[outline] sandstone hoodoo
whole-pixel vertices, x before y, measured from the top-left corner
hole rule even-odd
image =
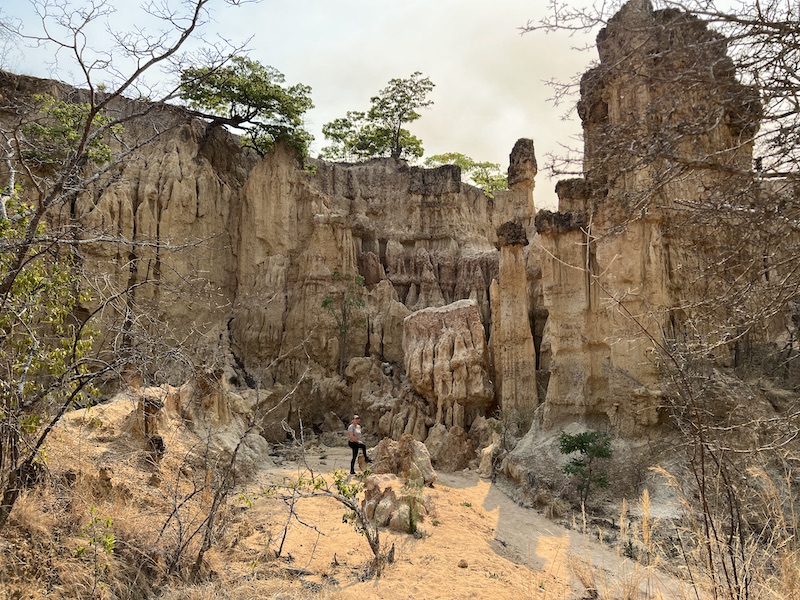
[[[585,133],[585,177],[558,183],[562,212],[534,214],[533,190],[537,167],[532,141],[519,139],[510,156],[509,187],[491,199],[460,180],[458,167],[420,168],[390,157],[354,164],[299,159],[294,150],[280,143],[261,160],[225,133],[165,106],[157,116],[171,130],[121,164],[117,175],[78,195],[73,217],[87,231],[113,235],[118,242],[86,244],[79,257],[88,275],[118,290],[134,286],[124,298],[157,314],[163,343],[177,345],[195,362],[222,365],[239,384],[257,388],[296,386],[288,411],[317,427],[332,409],[345,421],[349,411],[373,412],[376,425],[391,407],[415,403],[424,416],[414,435],[424,440],[431,426],[468,428],[475,418],[492,416],[496,410],[519,414],[523,423],[548,430],[576,420],[629,437],[660,425],[661,377],[651,339],[693,317],[685,310],[703,294],[687,268],[701,269],[714,250],[689,258],[696,244],[671,216],[677,198],[687,198],[724,176],[689,168],[678,180],[652,185],[664,159],[657,155],[630,168],[621,162],[630,155],[610,150],[632,135],[646,137],[653,114],[677,115],[693,105],[693,119],[710,119],[722,102],[728,115],[698,147],[694,137],[685,134],[672,150],[693,160],[712,154],[727,165],[748,165],[752,146],[740,143],[753,103],[751,91],[726,73],[699,82],[692,98],[676,93],[654,74],[676,67],[645,62],[657,48],[674,61],[706,39],[709,65],[726,61],[724,44],[693,20],[680,40],[667,34],[686,20],[671,11],[653,11],[646,3],[629,3],[599,35],[600,64],[583,77],[580,111]],[[363,278],[363,310],[354,317],[344,344],[322,302],[338,290],[334,275]],[[351,378],[334,385],[338,363],[364,358],[389,365],[393,374],[381,388],[386,397],[349,392],[364,386]],[[3,86],[19,95],[51,90],[66,96],[70,90],[50,82],[4,74]],[[157,373],[177,383],[188,375],[178,362],[159,371],[145,365],[146,378]],[[639,46],[629,31],[635,22],[663,32]],[[136,136],[143,128],[134,120],[124,134]],[[108,332],[125,328],[109,314]],[[386,435],[399,430],[390,425],[379,429]],[[642,63],[634,71],[621,64]]]
[[[91,320],[93,335],[65,352],[91,358],[69,377],[95,379],[96,388],[76,391],[54,422],[75,402],[120,397],[133,403],[126,434],[139,445],[157,488],[159,465],[170,457],[169,425],[205,439],[204,461],[231,461],[220,490],[278,459],[282,443],[344,444],[343,426],[358,413],[367,445],[375,451],[374,474],[365,474],[368,516],[401,532],[436,514],[424,486],[434,486],[438,473],[473,469],[494,482],[500,477],[519,501],[551,507],[570,485],[556,439],[595,430],[608,443],[610,497],[640,490],[668,446],[682,443],[702,453],[760,445],[796,398],[798,343],[796,173],[764,175],[760,157],[753,168],[754,141],[766,109],[754,81],[737,73],[725,38],[699,18],[674,9],[656,10],[648,0],[630,0],[597,35],[598,63],[581,78],[578,107],[585,142],[579,176],[557,183],[558,211],[535,211],[537,164],[533,140],[519,139],[509,155],[508,188],[487,193],[463,181],[458,165],[424,168],[395,157],[348,163],[305,157],[280,137],[263,156],[222,127],[180,107],[115,98],[99,117],[122,120],[102,148],[123,157],[103,169],[88,160],[57,185],[65,191],[63,206],[39,214],[40,256],[54,256],[75,271],[68,314],[44,319],[47,336]],[[0,72],[0,127],[9,148],[0,179],[11,182],[2,204],[46,202],[40,188],[58,161],[29,163],[32,149],[12,144],[56,117],[42,108],[41,97],[76,107],[91,106],[89,92],[46,80]],[[7,389],[27,390],[31,357],[12,362],[23,376]],[[0,257],[0,285],[26,265]],[[34,276],[39,286],[59,284],[59,270]],[[795,449],[789,433],[774,447]],[[355,489],[338,481],[339,500]],[[70,189],[79,172],[86,184]]]

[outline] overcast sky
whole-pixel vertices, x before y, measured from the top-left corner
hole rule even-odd
[[[479,161],[493,161],[507,167],[509,153],[518,137],[533,138],[540,167],[534,199],[537,207],[555,207],[554,180],[549,180],[543,168],[547,152],[559,152],[559,144],[575,144],[581,129],[574,113],[570,122],[561,119],[572,103],[557,107],[547,100],[554,92],[543,82],[552,78],[566,80],[584,69],[596,55],[572,49],[585,44],[586,40],[541,33],[519,34],[518,28],[541,15],[547,5],[545,0],[267,0],[238,7],[219,6],[202,35],[212,40],[215,33],[241,41],[251,36],[249,56],[284,72],[288,83],[310,84],[315,108],[308,113],[307,126],[315,137],[312,155],[326,144],[320,131],[323,124],[352,110],[367,110],[370,100],[392,77],[406,77],[419,70],[437,84],[431,96],[434,102],[410,128],[422,140],[427,155],[451,151],[462,152]],[[75,75],[65,60],[59,64],[59,73],[52,73],[39,52],[26,50],[9,62],[13,70],[39,76],[53,76],[69,82]],[[1,13],[31,19],[26,0],[0,0]],[[130,6],[130,0],[119,0],[120,7]]]

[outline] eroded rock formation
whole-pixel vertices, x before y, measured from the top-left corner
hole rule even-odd
[[[494,402],[494,393],[488,374],[488,352],[484,329],[479,315],[477,303],[473,300],[461,300],[441,308],[432,307],[417,311],[404,320],[404,336],[405,370],[416,392],[428,400],[435,408],[435,424],[440,424],[448,428],[453,426],[468,427],[474,418],[486,411]]]
[[[422,169],[394,159],[377,159],[354,165],[302,159],[281,143],[265,157],[257,157],[220,128],[194,120],[176,108],[155,107],[146,124],[132,120],[125,134],[140,140],[154,123],[165,132],[77,197],[73,214],[60,216],[83,225],[85,233],[113,241],[81,244],[80,257],[102,298],[118,293],[121,305],[110,311],[102,343],[149,349],[155,344],[184,350],[176,364],[198,363],[220,374],[225,404],[204,393],[209,413],[221,423],[249,413],[258,402],[274,402],[274,418],[261,433],[273,442],[304,423],[332,437],[358,411],[368,435],[425,442],[436,466],[459,469],[480,457],[487,475],[507,448],[496,435],[508,422],[486,423],[498,408],[517,415],[521,434],[534,425],[518,453],[506,462],[505,473],[526,478],[539,447],[534,437],[575,423],[633,438],[656,430],[664,422],[662,376],[652,340],[699,335],[719,341],[713,359],[724,366],[736,363],[738,336],[709,326],[727,307],[721,304],[700,318],[694,309],[721,284],[732,284],[738,272],[707,274],[721,250],[735,243],[736,228],[719,231],[686,207],[724,205],[726,191],[751,181],[752,139],[760,113],[756,91],[738,82],[722,38],[677,10],[654,10],[649,0],[628,2],[597,37],[600,63],[582,78],[579,111],[585,131],[584,177],[558,182],[559,211],[534,214],[533,191],[537,168],[532,141],[521,139],[510,154],[509,187],[490,198],[462,181],[457,166]],[[81,93],[50,82],[2,75],[3,99],[45,90],[65,97]],[[185,379],[186,373],[154,358],[138,377]],[[687,69],[696,67],[691,90],[665,74]],[[777,334],[770,322],[746,339]],[[6,109],[0,116],[6,124],[16,114]]]
[[[543,418],[546,429],[577,419],[597,428],[636,436],[660,421],[661,377],[653,341],[680,326],[681,307],[695,305],[711,292],[704,287],[702,272],[714,260],[697,251],[699,238],[712,245],[719,233],[679,226],[674,216],[681,203],[702,202],[708,190],[723,190],[733,180],[732,172],[749,173],[757,102],[752,89],[737,82],[723,39],[695,18],[675,10],[654,10],[649,1],[629,1],[596,38],[601,63],[582,78],[579,111],[584,127],[584,178],[558,183],[559,213],[539,213],[536,223],[543,248],[542,277],[545,306],[549,314],[544,340],[550,351],[550,377]],[[683,89],[690,67],[692,88]]]
[[[537,405],[536,356],[531,328],[525,326],[529,318],[529,298],[525,248],[528,244],[528,238],[522,225],[516,222],[507,222],[499,228],[497,234],[500,253],[499,266],[499,280],[492,283],[492,323],[491,346],[494,370],[494,381],[498,403],[503,410],[525,415],[524,419],[529,425]]]

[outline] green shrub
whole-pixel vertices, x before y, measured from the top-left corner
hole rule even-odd
[[[562,454],[568,455],[576,452],[580,455],[572,458],[562,467],[562,471],[576,481],[582,504],[587,502],[591,491],[594,487],[605,488],[609,485],[607,474],[596,464],[597,459],[610,459],[612,454],[611,439],[608,434],[594,431],[588,431],[573,435],[562,431],[559,435],[559,449]]]

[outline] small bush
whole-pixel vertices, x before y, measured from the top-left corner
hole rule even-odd
[[[607,474],[597,466],[596,459],[610,459],[612,454],[611,445],[611,439],[608,434],[594,431],[588,431],[573,435],[562,431],[559,435],[559,449],[562,454],[567,455],[577,452],[579,456],[573,457],[562,467],[562,471],[573,478],[576,482],[582,505],[587,503],[591,491],[593,487],[606,488],[609,484]]]

